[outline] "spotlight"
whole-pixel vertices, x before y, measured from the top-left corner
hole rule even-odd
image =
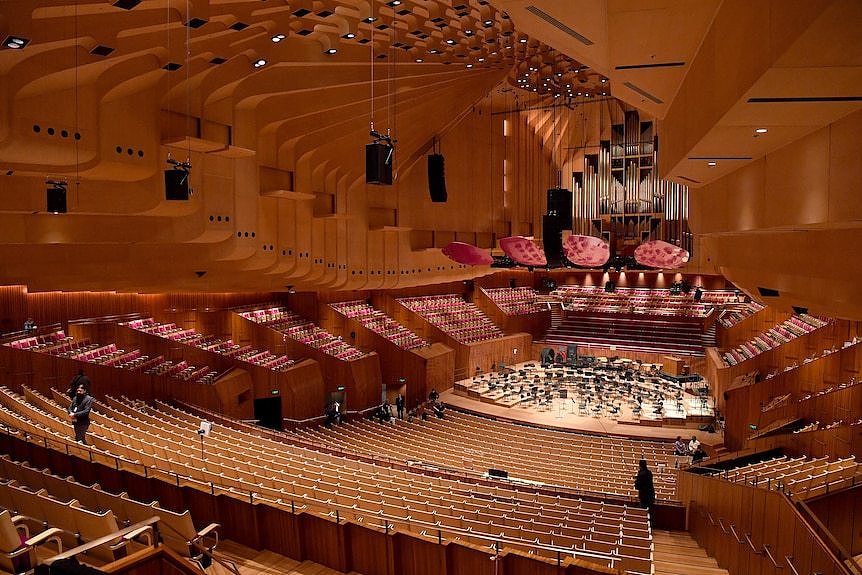
[[[351,32],[346,34],[345,34],[341,37],[347,39],[352,39],[356,37],[356,34]]]
[[[483,23],[484,26],[488,27],[492,25],[493,23],[493,21],[491,20],[485,20]]]
[[[277,34],[271,37],[271,41],[274,43],[278,43],[286,38],[287,37],[283,34]]]
[[[449,45],[454,45],[456,43],[455,40],[451,39],[446,40],[446,42]]]
[[[254,62],[253,66],[256,68],[260,68],[266,65],[267,63],[266,59],[261,58]]]
[[[26,38],[11,35],[4,38],[3,45],[11,49],[22,49],[29,44],[30,40]]]
[[[46,182],[47,188],[46,192],[47,206],[47,211],[54,214],[67,213],[67,182],[60,180],[52,180],[48,179]]]

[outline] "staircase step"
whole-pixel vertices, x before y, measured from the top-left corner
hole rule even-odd
[[[654,575],[728,575],[727,571],[719,566],[714,558],[709,556],[706,552],[687,532],[662,530],[653,530],[654,558]]]

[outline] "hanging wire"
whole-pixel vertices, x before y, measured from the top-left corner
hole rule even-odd
[[[79,85],[78,36],[78,6],[76,2],[74,9],[74,87],[74,128],[75,150],[75,172],[76,194],[76,202],[80,183],[80,170],[79,147],[80,140],[79,119]]]
[[[370,30],[370,112],[370,131],[374,132],[374,62],[375,58],[374,53],[374,32],[373,19],[375,2],[371,2],[371,13],[369,17],[372,21],[368,23]]]
[[[190,110],[190,42],[191,26],[186,25],[186,52],[185,57],[186,79],[186,129],[187,151],[187,157],[186,162],[190,164],[191,148],[191,138],[192,128]],[[191,20],[190,9],[190,1],[186,0],[186,19]]]

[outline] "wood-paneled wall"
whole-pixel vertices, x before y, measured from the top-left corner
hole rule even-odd
[[[846,424],[859,418],[860,407],[858,392],[850,390],[846,393],[832,393],[808,402],[798,403],[799,398],[806,394],[813,394],[832,386],[862,377],[862,343],[857,343],[815,360],[791,370],[779,374],[772,378],[758,381],[750,385],[738,386],[723,392],[726,423],[725,442],[729,449],[736,450],[742,448],[750,433],[749,426],[753,424],[761,428],[781,417],[801,417],[815,421],[819,417],[833,415],[828,419],[819,419],[824,424],[844,418]],[[787,406],[763,412],[762,407],[768,405],[775,397],[791,393]],[[837,451],[846,455],[855,454],[862,456],[862,452],[851,451],[849,446]],[[834,329],[846,337],[846,326],[837,325]]]
[[[731,575],[775,575],[779,573],[790,573],[788,558],[798,573],[820,573],[824,575],[840,575],[844,572],[827,545],[812,529],[787,496],[779,492],[685,472],[679,474],[678,494],[682,502],[689,506],[689,529],[693,536]]]

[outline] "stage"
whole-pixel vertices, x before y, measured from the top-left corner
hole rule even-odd
[[[455,382],[454,387],[441,393],[440,399],[446,404],[465,411],[538,426],[647,439],[675,439],[679,434],[688,441],[693,434],[708,447],[723,444],[723,436],[718,429],[713,433],[698,430],[700,426],[712,423],[714,417],[713,398],[704,393],[706,382],[684,383],[660,373],[655,365],[629,363],[616,365],[597,363],[576,368],[560,366],[541,367],[537,360],[506,367],[502,372],[480,373],[473,377]]]

